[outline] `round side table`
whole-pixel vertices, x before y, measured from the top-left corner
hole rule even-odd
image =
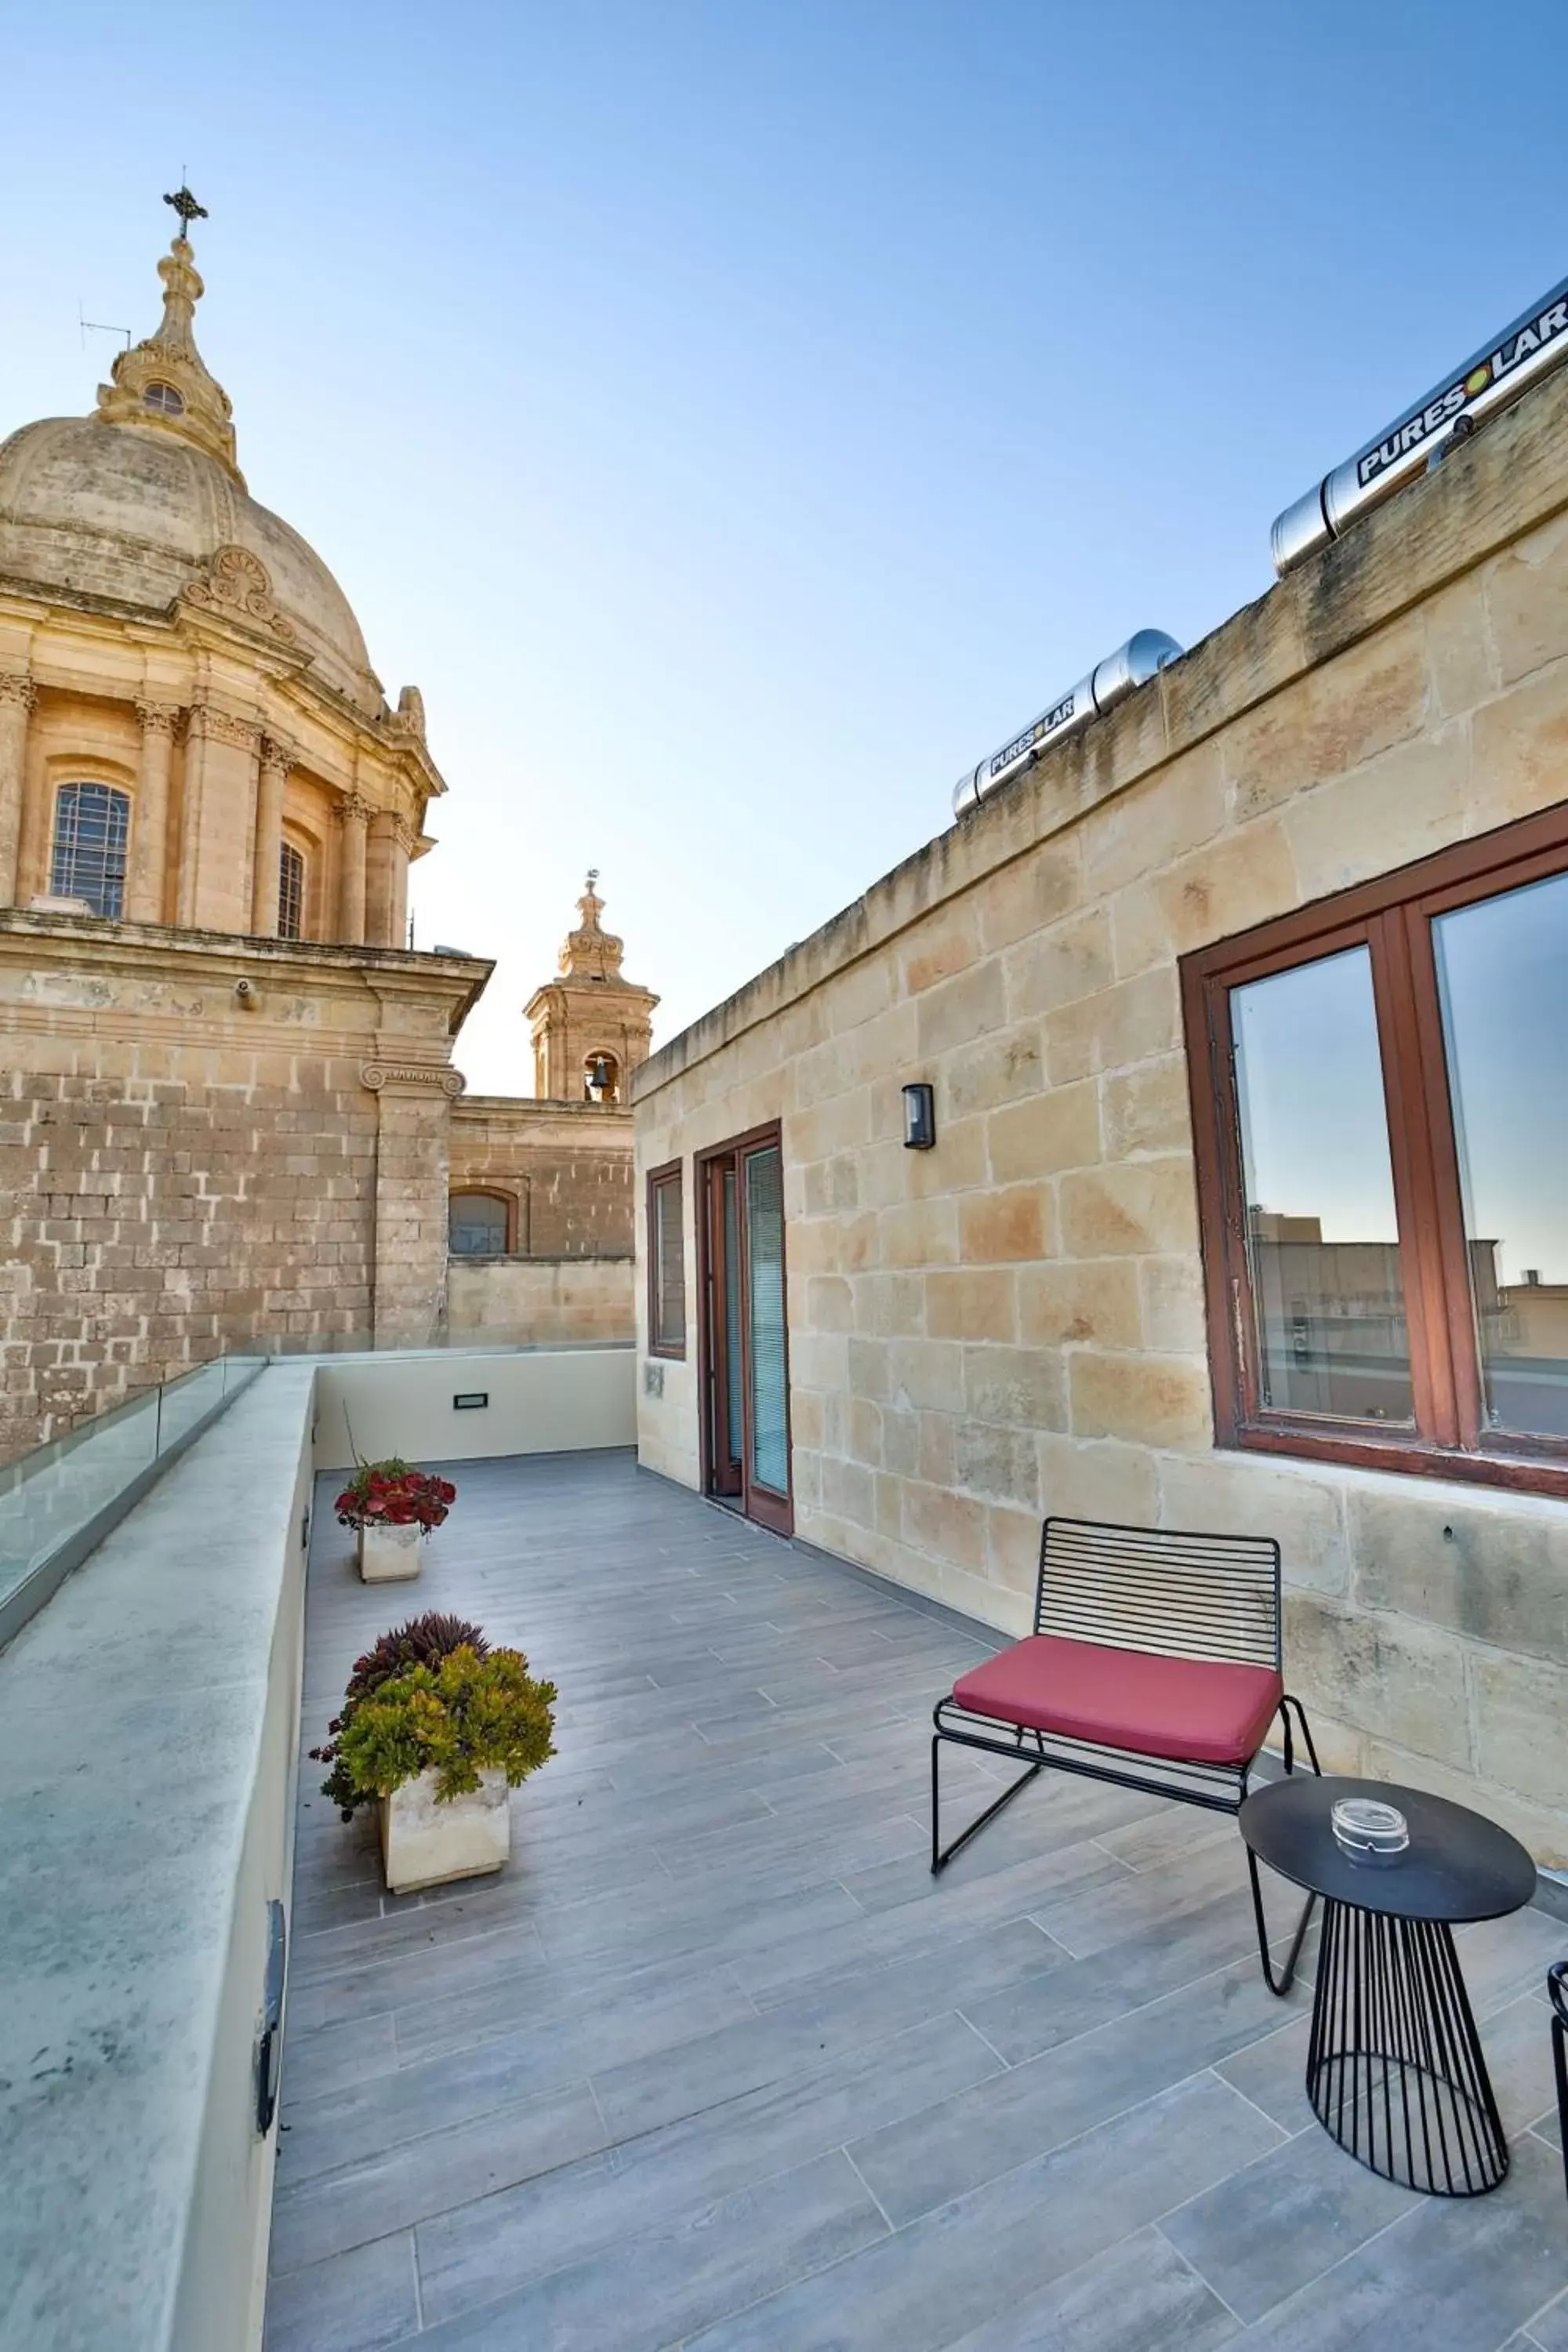
[[[1256,1892],[1258,1860],[1324,1902],[1306,2077],[1307,2093],[1319,2120],[1341,2146],[1376,2173],[1409,2188],[1452,2197],[1481,2194],[1500,2185],[1509,2168],[1507,2142],[1453,1943],[1453,1925],[1506,1916],[1531,1900],[1537,1877],[1530,1854],[1511,1835],[1465,1807],[1415,1790],[1358,1780],[1297,1774],[1248,1796],[1238,1814]],[[1333,1839],[1330,1814],[1336,1801],[1356,1795],[1396,1805],[1409,1824],[1409,1850],[1392,1864],[1352,1863]]]

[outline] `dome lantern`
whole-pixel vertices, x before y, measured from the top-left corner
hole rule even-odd
[[[177,436],[216,458],[242,490],[246,484],[237,466],[231,402],[201,359],[194,336],[195,306],[205,290],[184,231],[190,218],[206,214],[184,187],[177,195],[164,198],[181,215],[181,228],[157,268],[163,286],[163,319],[153,335],[116,356],[110,384],[100,386],[95,416],[101,422],[142,426]]]

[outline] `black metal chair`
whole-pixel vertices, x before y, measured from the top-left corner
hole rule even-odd
[[[1248,1773],[1276,1716],[1282,1724],[1285,1769],[1296,1769],[1296,1726],[1314,1773],[1321,1769],[1305,1710],[1282,1685],[1280,1549],[1274,1539],[1127,1527],[1052,1517],[1044,1523],[1032,1634],[961,1678],[933,1710],[931,1871],[937,1874],[1047,1767],[1235,1814],[1247,1793]],[[944,1849],[940,1839],[940,1754],[944,1742],[1023,1762],[1023,1772]],[[1256,1859],[1248,1854],[1263,1973],[1274,1991],[1289,1990],[1315,1899],[1302,1914],[1284,1970],[1278,1978],[1270,1962]]]
[[[1565,2185],[1568,2191],[1568,1960],[1553,1963],[1547,1973],[1547,1991],[1552,2009],[1551,2027]]]

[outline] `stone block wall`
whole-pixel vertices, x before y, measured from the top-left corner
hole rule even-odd
[[[449,1180],[453,1190],[476,1189],[497,1192],[512,1202],[516,1255],[542,1258],[627,1256],[633,1246],[633,1146],[631,1113],[619,1107],[524,1097],[466,1097],[453,1111]]]
[[[453,1259],[449,1266],[447,1337],[449,1344],[532,1346],[629,1344],[635,1339],[635,1262],[629,1250],[618,1255],[519,1259]]]
[[[1516,1828],[1543,1860],[1568,1862],[1568,1506],[1490,1490],[1215,1450],[1177,961],[1182,953],[1568,798],[1568,377],[1550,383],[1133,698],[927,847],[650,1061],[634,1082],[638,1169],[685,1162],[689,1299],[698,1298],[691,1154],[776,1118],[784,1163],[793,1472],[797,1531],[808,1539],[1016,1633],[1026,1623],[1043,1512],[1278,1534],[1287,1564],[1289,1674],[1311,1709],[1330,1762],[1466,1795]],[[642,1460],[694,1486],[700,1476],[695,1332],[685,1360],[653,1365],[638,1393]],[[929,1154],[902,1148],[900,1087],[917,1077],[935,1086],[939,1143]]]
[[[5,1330],[0,1348],[0,1448],[6,1459],[142,1387],[226,1351],[427,1343],[438,1329],[445,1272],[447,1128],[451,1092],[462,1085],[449,1062],[452,1019],[482,985],[486,965],[342,949],[314,949],[5,909],[0,912],[0,1286]]]

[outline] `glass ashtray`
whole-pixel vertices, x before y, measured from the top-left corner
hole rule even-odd
[[[1331,1825],[1336,1843],[1352,1864],[1385,1867],[1401,1860],[1410,1845],[1406,1818],[1395,1807],[1377,1800],[1355,1797],[1337,1801],[1331,1808]]]

